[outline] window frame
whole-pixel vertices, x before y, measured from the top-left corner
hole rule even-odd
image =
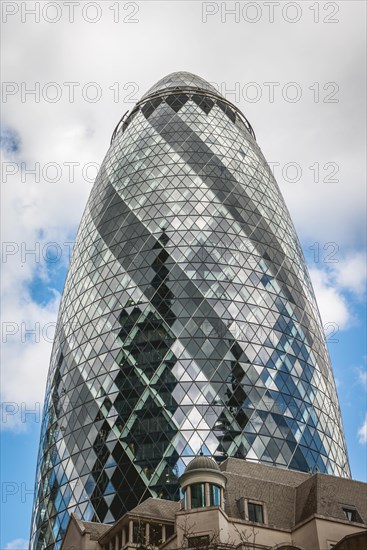
[[[222,501],[221,491],[221,487],[218,485],[214,483],[210,483],[209,486],[209,506],[219,506],[219,508],[222,504],[221,499]],[[218,503],[215,502],[216,498],[215,499],[216,495],[218,498]]]
[[[344,505],[344,504],[341,506],[346,520],[347,521],[355,523],[364,523],[355,505]],[[351,513],[352,517],[350,518],[348,517],[348,513]]]
[[[206,506],[205,482],[197,482],[199,483],[194,483],[190,485],[190,503],[191,509],[198,509],[205,508]],[[198,505],[193,506],[193,488],[196,487],[200,487],[200,491],[201,503]]]
[[[268,521],[267,506],[265,501],[263,501],[249,497],[242,497],[239,501],[239,503],[242,502],[242,506],[240,506],[240,511],[242,519],[258,525],[268,525]],[[250,521],[249,514],[249,504],[257,505],[262,507],[262,513],[263,523],[251,520]]]
[[[262,503],[255,502],[251,500],[250,502],[250,499],[247,503],[247,507],[248,521],[250,521],[256,523],[263,524],[265,523],[264,518],[264,507]],[[253,515],[255,519],[250,518],[250,506],[252,507]],[[261,521],[259,521],[258,516],[258,512],[262,513],[261,514]]]
[[[193,549],[200,548],[208,548],[210,539],[209,534],[203,534],[201,535],[190,536],[186,537],[188,546],[188,548],[195,548]]]

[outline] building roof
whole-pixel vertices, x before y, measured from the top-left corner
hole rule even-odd
[[[180,502],[168,500],[161,499],[150,497],[134,508],[127,513],[130,514],[135,514],[144,516],[157,517],[161,518],[165,520],[174,520],[175,515],[180,509]]]
[[[196,457],[187,465],[185,472],[186,473],[190,471],[199,470],[203,469],[220,471],[220,469],[218,465],[215,461],[215,460],[208,456],[200,455]]]
[[[255,478],[261,480],[265,478],[270,481],[282,484],[295,486],[301,483],[310,477],[310,474],[293,470],[253,462],[241,459],[233,458],[227,458],[220,466],[220,470],[224,473],[230,472],[232,474]]]
[[[362,550],[367,548],[367,531],[359,532],[347,535],[342,539],[335,545],[333,547],[334,550]]]
[[[225,511],[230,518],[241,519],[241,499],[250,499],[266,503],[269,524],[279,528],[290,529],[315,514],[325,517],[346,521],[346,517],[342,506],[355,506],[363,523],[367,524],[367,516],[366,483],[321,473],[313,474],[299,472],[233,458],[229,458],[220,465],[220,469],[227,479],[225,494]]]
[[[85,533],[89,534],[91,540],[97,540],[112,527],[106,524],[93,522],[84,521],[79,518],[76,514],[72,514],[71,516],[74,520],[81,532],[81,533]]]
[[[357,519],[353,520],[356,527],[367,524],[366,483],[319,473],[313,475],[259,464],[239,459],[229,458],[219,466],[209,456],[197,456],[188,466],[189,471],[202,470],[217,471],[224,475],[227,481],[225,492],[225,511],[230,519],[244,520],[244,499],[265,503],[268,527],[291,530],[313,516],[330,519],[349,524],[344,511],[345,506],[356,510]],[[81,531],[89,533],[91,540],[97,540],[104,543],[108,536],[107,531],[114,528],[130,516],[138,516],[142,519],[173,522],[177,513],[182,509],[180,502],[150,497],[125,514],[114,526],[82,521],[73,513],[73,518]]]

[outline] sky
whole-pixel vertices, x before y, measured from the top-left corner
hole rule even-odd
[[[203,77],[241,109],[255,130],[256,138],[278,181],[300,239],[317,296],[337,386],[353,478],[366,481],[367,416],[366,411],[366,309],[365,186],[366,3],[361,1],[235,2],[168,1],[30,2],[4,0],[1,4],[2,125],[1,136],[2,169],[1,188],[2,230],[2,364],[1,529],[0,550],[27,549],[43,398],[55,323],[73,242],[93,181],[106,153],[115,124],[154,83],[170,72],[185,70]]]

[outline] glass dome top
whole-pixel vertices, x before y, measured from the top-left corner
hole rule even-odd
[[[177,72],[171,73],[161,79],[154,85],[143,95],[142,99],[144,99],[150,95],[157,92],[177,88],[192,88],[207,91],[215,94],[221,96],[214,86],[202,78],[189,72],[180,71],[182,72]]]

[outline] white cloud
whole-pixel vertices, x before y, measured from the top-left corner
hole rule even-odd
[[[367,389],[367,372],[366,368],[362,368],[358,367],[358,382],[363,386],[366,391]]]
[[[333,265],[333,272],[337,285],[342,288],[353,293],[359,297],[363,297],[366,290],[366,254],[363,252],[357,252],[350,255]]]
[[[344,329],[348,327],[352,318],[351,313],[348,308],[348,304],[340,289],[333,284],[333,279],[329,276],[328,272],[316,268],[310,269],[310,273],[322,321],[324,325],[328,323],[335,323],[339,329]]]
[[[22,539],[18,538],[6,544],[5,550],[28,550],[29,542],[24,539]]]
[[[222,25],[220,11],[203,24],[200,3],[195,7],[188,2],[166,3],[138,3],[137,24],[112,23],[113,13],[107,4],[99,23],[89,24],[82,20],[80,6],[75,12],[75,23],[68,23],[65,8],[59,23],[33,23],[30,15],[27,24],[20,23],[20,14],[10,17],[4,28],[4,73],[7,81],[24,82],[29,89],[36,81],[42,86],[51,80],[62,87],[62,100],[49,104],[42,98],[38,104],[29,96],[21,103],[20,93],[8,98],[4,106],[6,121],[22,134],[22,143],[30,161],[101,161],[114,125],[125,110],[133,105],[126,100],[131,89],[123,87],[129,82],[136,83],[139,90],[133,94],[137,98],[162,76],[174,70],[192,70],[229,91],[239,88],[240,94],[228,94],[228,99],[237,103],[253,125],[267,160],[281,163],[280,174],[285,163],[296,161],[302,166],[303,180],[295,184],[279,181],[298,229],[308,239],[335,240],[349,245],[362,234],[364,205],[363,155],[364,111],[363,8],[359,2],[350,2],[343,12],[336,36],[335,25],[314,25],[311,10],[304,9],[301,21],[296,24],[285,23],[278,6],[274,24],[268,24],[268,10],[263,5],[259,24],[236,22],[232,13]],[[46,189],[37,206],[42,217],[64,216],[76,224],[85,198],[79,190],[52,186],[53,197]],[[95,81],[102,87],[102,101],[90,104],[82,98],[83,85]],[[300,101],[293,103],[285,100],[284,85],[295,81],[303,88]],[[322,179],[330,173],[323,165],[334,161],[339,166],[338,183],[325,183]],[[324,90],[325,81],[335,81],[340,90],[335,104],[323,102],[332,88]],[[262,92],[259,101],[250,101],[244,91],[248,82],[255,82]],[[68,103],[65,82],[79,82],[73,103]],[[315,183],[309,166],[320,164],[321,182]],[[275,82],[275,101],[269,101],[269,87],[263,84]],[[119,102],[115,102],[111,85],[120,84]],[[321,98],[314,102],[314,91],[310,90],[311,84],[318,84]],[[187,27],[192,38],[187,43]],[[97,32],[102,41],[94,40]],[[120,11],[125,18],[130,14]]]
[[[358,431],[358,435],[359,441],[362,445],[363,444],[367,443],[367,412],[365,418],[364,422]]]
[[[355,321],[354,314],[352,309],[354,300],[361,301],[365,295],[366,283],[366,257],[364,252],[354,251],[344,258],[336,258],[336,263],[322,264],[326,266],[322,269],[314,267],[310,269],[310,274],[315,292],[321,316],[323,323],[336,323],[340,329],[348,329]]]
[[[18,280],[13,289],[19,292],[19,296],[10,295],[5,298],[6,303],[3,307],[2,324],[2,400],[2,429],[22,431],[26,430],[29,422],[40,422],[44,396],[46,378],[52,346],[52,342],[60,296],[55,292],[53,298],[44,306],[38,304],[30,298],[25,288],[19,285]],[[36,411],[36,415],[29,412]]]
[[[143,2],[139,4],[138,24],[112,23],[113,13],[106,5],[100,22],[91,24],[81,20],[79,8],[73,24],[68,22],[64,12],[59,23],[34,23],[31,15],[23,25],[19,14],[10,17],[3,30],[3,79],[31,89],[39,82],[42,88],[47,82],[56,82],[62,89],[62,99],[54,103],[45,101],[43,95],[37,103],[30,95],[22,102],[20,92],[3,102],[4,120],[9,128],[19,133],[20,151],[7,160],[25,162],[28,169],[39,163],[41,168],[52,161],[63,168],[60,181],[53,183],[44,178],[37,182],[30,176],[22,183],[20,171],[4,182],[2,195],[3,215],[3,240],[20,249],[3,266],[3,320],[30,326],[38,322],[44,325],[56,321],[58,298],[52,298],[49,304],[39,305],[29,294],[28,287],[36,275],[41,276],[46,284],[52,285],[43,262],[21,261],[22,242],[30,250],[39,241],[42,250],[51,240],[61,244],[70,240],[80,220],[91,186],[82,176],[80,168],[91,162],[102,163],[112,131],[121,115],[133,105],[127,97],[133,90],[136,100],[160,78],[172,71],[190,70],[230,91],[239,86],[242,92],[239,100],[228,94],[228,99],[237,103],[254,127],[259,144],[268,160],[285,164],[291,161],[300,162],[304,176],[301,182],[294,184],[279,181],[302,241],[335,241],[352,251],[359,243],[362,232],[364,204],[363,155],[364,110],[363,61],[360,56],[363,18],[358,16],[361,3],[357,2],[345,9],[336,35],[333,25],[314,25],[311,10],[304,10],[301,24],[288,24],[278,18],[275,24],[266,24],[266,8],[259,24],[235,23],[232,15],[224,25],[219,14],[203,24],[200,3],[195,7],[188,2],[163,3]],[[50,342],[13,342],[9,340],[3,350],[3,400],[19,403],[42,402],[51,348]],[[350,253],[346,262],[341,262],[331,271],[311,270],[323,320],[347,328],[354,320],[345,296],[346,291],[359,295],[362,291],[362,256]],[[322,167],[328,162],[338,162],[340,181],[336,184],[310,182],[309,165],[320,164],[321,175],[326,175]],[[324,103],[323,82],[337,80],[345,100],[332,105]],[[298,81],[303,89],[302,99],[295,103],[285,101],[281,91],[285,83]],[[91,104],[83,98],[81,91],[86,82],[96,82],[102,89],[102,100]],[[257,82],[263,92],[259,102],[247,101],[243,93],[245,83]],[[267,99],[268,89],[263,82],[280,82],[274,103]],[[68,102],[66,82],[78,82],[74,102]],[[320,84],[321,102],[314,103],[309,86],[316,82]],[[65,163],[78,162],[75,181],[70,183]],[[23,428],[14,415],[5,426]],[[118,103],[111,88],[115,82],[119,85]],[[187,41],[187,28],[192,38]]]

